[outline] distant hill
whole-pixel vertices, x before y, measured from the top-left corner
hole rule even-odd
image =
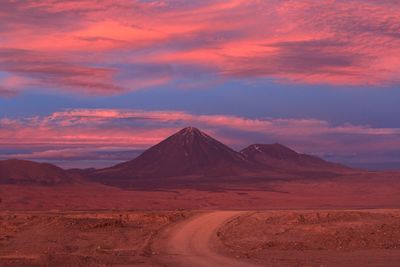
[[[317,157],[305,154],[298,153],[295,151],[283,145],[277,143],[275,144],[257,144],[251,145],[241,151],[241,152],[248,160],[262,165],[266,168],[271,169],[284,171],[305,170],[323,170],[338,171],[349,170],[349,168],[339,164],[329,162]]]
[[[6,160],[0,161],[0,183],[15,184],[31,184],[52,185],[70,182],[72,178],[64,170],[56,166],[50,164],[44,163],[38,163],[30,161],[22,160],[10,159],[12,160]]]

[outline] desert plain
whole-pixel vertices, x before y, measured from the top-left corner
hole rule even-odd
[[[312,180],[273,180],[259,183],[253,187],[239,182],[215,184],[209,182],[190,184],[180,187],[126,189],[85,181],[78,183],[51,186],[3,184],[0,189],[2,199],[0,217],[0,266],[399,266],[400,253],[400,187],[396,173],[379,173],[380,177],[373,173],[365,174],[361,177],[346,177]]]

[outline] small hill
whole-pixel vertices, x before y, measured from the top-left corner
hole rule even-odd
[[[56,166],[50,164],[44,163],[38,163],[30,161],[22,160],[10,159],[12,160],[6,160],[0,161],[0,183],[7,184],[31,184],[52,185],[70,182],[72,180],[67,173],[62,169]]]

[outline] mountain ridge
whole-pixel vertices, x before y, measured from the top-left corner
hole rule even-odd
[[[71,177],[85,178],[110,184],[118,184],[117,180],[124,181],[139,181],[144,184],[151,180],[172,177],[193,177],[199,181],[204,177],[243,177],[262,177],[267,178],[278,173],[281,176],[287,174],[288,177],[298,176],[305,177],[317,177],[321,176],[334,177],[338,173],[347,171],[351,169],[342,165],[329,162],[314,156],[299,153],[281,144],[253,144],[238,152],[196,128],[192,127],[186,127],[146,150],[139,156],[131,160],[104,169],[65,170],[50,164],[19,160],[0,161],[0,183],[22,183],[57,184],[71,181]],[[164,179],[167,184],[168,179]]]
[[[347,169],[344,166],[326,161],[314,156],[299,153],[283,145],[277,143],[273,144],[253,144],[238,152],[229,147],[205,133],[194,127],[186,127],[155,145],[144,151],[141,155],[134,159],[105,169],[96,170],[92,176],[101,180],[155,178],[160,178],[190,176],[210,177],[223,176],[241,176],[266,173],[271,172],[288,173],[292,174],[299,171],[305,172],[314,170],[339,172]]]

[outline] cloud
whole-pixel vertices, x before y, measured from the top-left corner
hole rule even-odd
[[[217,138],[239,150],[252,143],[282,143],[299,151],[335,159],[340,158],[347,162],[358,157],[367,159],[379,155],[390,157],[391,153],[397,153],[400,146],[400,128],[378,128],[365,125],[355,125],[351,124],[333,125],[327,121],[309,118],[305,119],[275,118],[250,118],[228,115],[198,115],[180,111],[158,111],[103,109],[72,109],[53,113],[47,116],[15,119],[4,118],[0,119],[0,155],[1,159],[11,157],[46,160],[127,160],[133,158],[141,151],[155,144],[184,127],[191,126],[198,127]],[[1,154],[2,149],[10,152]]]
[[[85,66],[62,57],[54,56],[50,57],[46,54],[26,50],[14,49],[0,49],[0,71],[11,73],[20,80],[26,82],[18,84],[19,89],[26,86],[35,87],[46,87],[50,89],[59,88],[69,91],[74,91],[83,92],[89,94],[99,94],[101,95],[119,93],[129,90],[123,86],[123,82],[116,80],[117,69],[110,67]],[[142,68],[139,78],[132,78],[129,89],[145,87],[148,85],[160,83],[160,79],[168,79],[167,73],[156,74],[152,77],[145,73],[146,69]],[[126,83],[127,79],[121,79]],[[131,68],[130,72],[134,71]]]
[[[69,147],[71,148],[63,147],[41,148],[31,149],[27,151],[19,152],[21,151],[14,151],[14,153],[6,153],[0,154],[0,158],[9,158],[28,159],[32,159],[44,161],[123,161],[137,156],[144,150],[137,150],[130,148],[124,150],[120,147],[104,147],[100,146],[98,147],[95,146],[91,147]]]
[[[275,0],[259,1],[180,1],[102,0],[93,5],[93,1],[60,1],[56,0],[34,1],[15,1],[7,0],[2,2],[0,14],[0,30],[2,37],[0,44],[0,70],[30,81],[21,88],[44,88],[93,94],[118,94],[126,91],[152,87],[186,79],[204,74],[212,74],[215,79],[245,79],[255,77],[268,77],[280,81],[302,83],[323,83],[345,85],[382,85],[399,83],[400,55],[400,5],[394,1],[334,0],[323,3],[311,0],[299,1],[279,1]]]
[[[16,92],[11,89],[0,86],[0,96],[7,97],[15,96],[16,94]]]

